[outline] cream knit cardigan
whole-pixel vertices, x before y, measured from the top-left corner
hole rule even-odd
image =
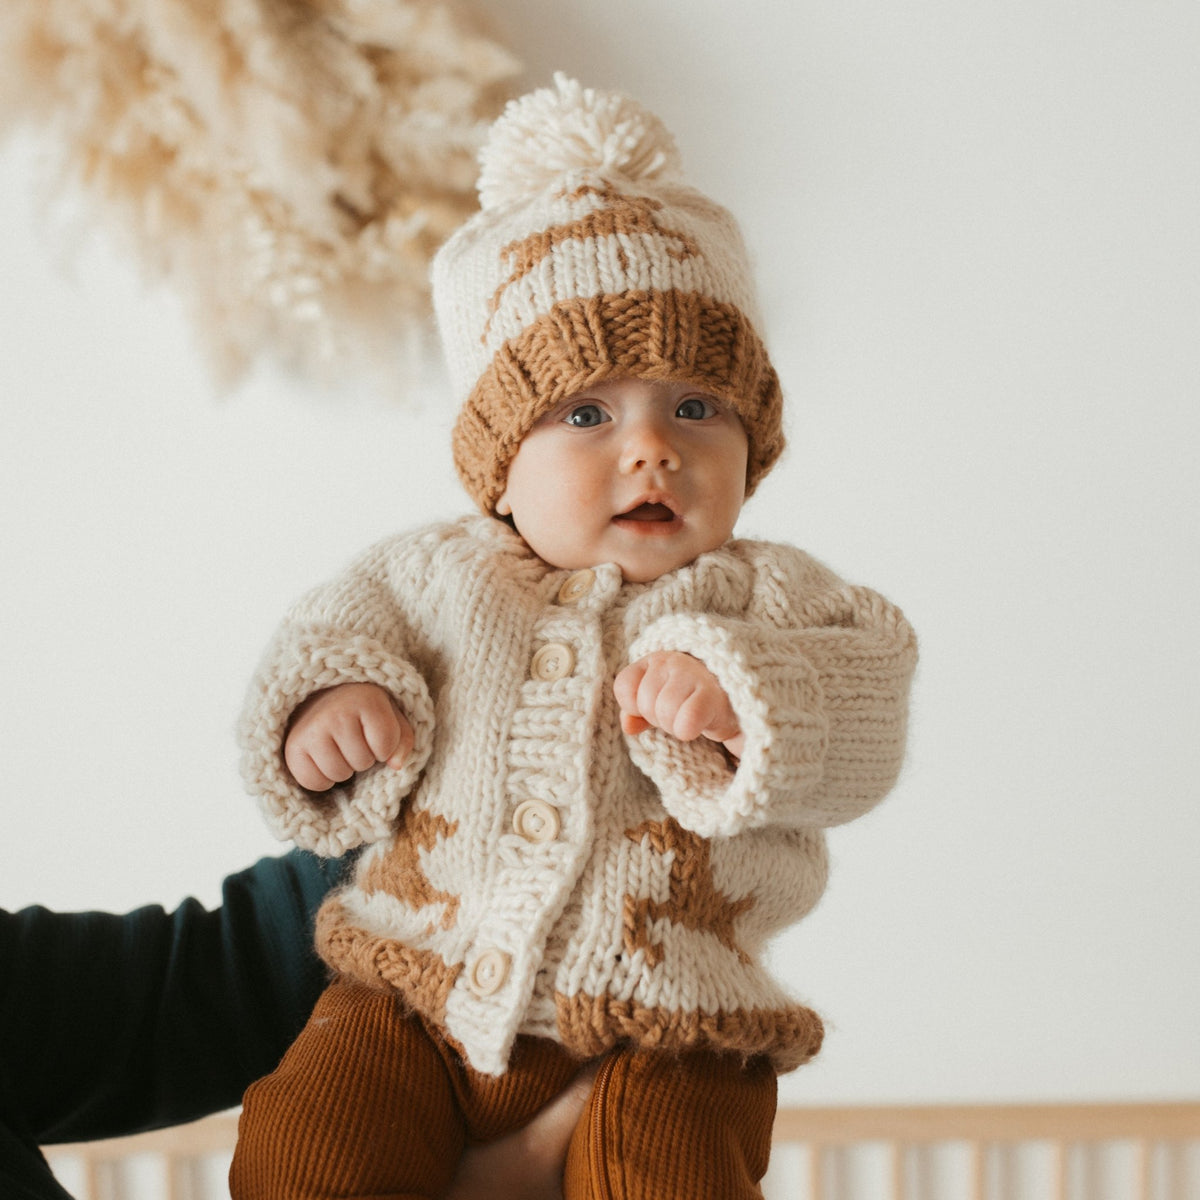
[[[870,590],[846,585],[807,554],[786,546],[738,539],[649,584],[625,584],[615,564],[572,573],[547,566],[505,523],[477,516],[387,540],[364,555],[345,576],[312,592],[289,612],[253,682],[241,726],[244,774],[277,835],[327,857],[366,843],[353,883],[327,899],[318,918],[318,949],[332,968],[377,987],[391,988],[443,1030],[478,1071],[500,1074],[518,1032],[549,1037],[588,1058],[621,1041],[670,1048],[700,1046],[770,1056],[780,1071],[798,1066],[820,1048],[820,1018],[786,994],[759,963],[765,941],[812,909],[826,885],[825,827],[851,820],[878,803],[895,781],[904,751],[908,687],[916,658],[915,636],[899,611]],[[290,715],[311,692],[355,680],[375,682],[392,692],[415,729],[415,749],[403,770],[375,767],[323,796],[297,788],[282,762],[281,745]],[[737,768],[713,742],[682,743],[656,729],[631,738],[622,733],[611,684],[623,665],[663,648],[684,651],[704,661],[727,690],[746,738]]]

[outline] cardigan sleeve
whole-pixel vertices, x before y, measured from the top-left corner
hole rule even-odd
[[[630,648],[631,662],[657,650],[678,650],[697,657],[714,673],[729,697],[745,736],[743,756],[733,772],[722,749],[702,738],[685,744],[655,728],[627,739],[632,759],[658,786],[666,808],[684,826],[706,837],[727,836],[773,824],[826,827],[852,820],[877,804],[895,783],[904,757],[909,688],[917,657],[915,634],[899,609],[869,589],[847,585],[800,552],[776,546],[761,564],[751,611],[744,616],[678,613],[662,616],[643,631]]]
[[[269,827],[280,838],[326,857],[336,857],[355,847],[378,840],[392,828],[403,801],[419,777],[432,748],[434,707],[425,679],[413,660],[414,629],[410,613],[429,583],[429,553],[437,536],[407,535],[373,547],[341,577],[311,592],[291,609],[275,635],[250,686],[239,727],[242,778],[257,797]],[[310,793],[296,784],[283,761],[283,744],[291,714],[311,694],[343,683],[375,683],[390,692],[413,727],[415,741],[411,756],[399,771],[381,764],[324,793]]]

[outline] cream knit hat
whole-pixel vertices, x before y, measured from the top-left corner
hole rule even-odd
[[[530,426],[563,399],[611,376],[684,380],[708,390],[736,410],[749,436],[748,491],[769,471],[783,449],[780,388],[754,324],[757,318],[749,263],[739,231],[730,213],[681,181],[675,141],[657,118],[624,96],[586,89],[559,73],[553,85],[513,101],[494,125],[480,154],[480,210],[440,249],[433,263],[433,297],[447,361],[457,393],[467,397],[455,427],[453,445],[458,474],[483,511],[491,513],[504,489],[508,468]]]

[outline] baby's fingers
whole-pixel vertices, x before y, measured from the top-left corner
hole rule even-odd
[[[651,724],[684,741],[698,736],[709,715],[704,696],[700,694],[691,661],[680,655],[651,656],[637,691],[635,710]]]
[[[691,741],[707,733],[719,719],[725,705],[723,695],[713,693],[710,689],[694,686],[683,695],[671,697],[670,702],[662,701],[664,721],[663,726],[681,741]]]
[[[651,728],[651,724],[641,716],[623,711],[621,717],[621,724],[622,730],[626,735],[635,736]]]
[[[329,789],[339,782],[343,782],[354,774],[354,769],[347,761],[332,738],[311,739],[302,744],[295,741],[289,742],[285,752],[285,762],[297,783],[307,790],[321,792]]]
[[[613,687],[614,695],[621,710],[623,725],[625,717],[635,717],[639,715],[637,699],[638,692],[647,670],[647,664],[644,659],[624,667],[616,676]]]
[[[385,762],[393,769],[402,768],[412,751],[415,739],[411,725],[390,697],[381,694],[380,699],[382,703],[363,713],[361,719],[362,734],[373,757],[372,762]]]

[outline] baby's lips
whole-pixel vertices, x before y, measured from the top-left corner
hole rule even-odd
[[[618,514],[615,519],[641,521],[649,523],[669,523],[677,518],[678,513],[674,505],[658,500],[648,499],[640,501],[627,510]]]

